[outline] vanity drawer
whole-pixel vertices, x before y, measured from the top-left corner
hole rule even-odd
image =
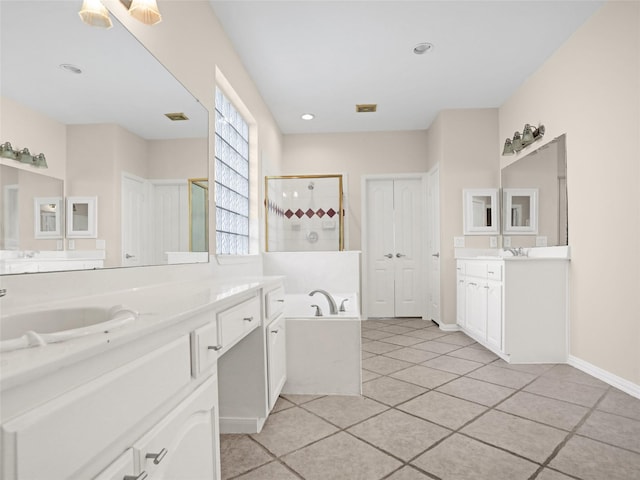
[[[271,319],[275,319],[279,314],[283,312],[284,308],[285,294],[283,287],[279,287],[266,293],[265,298],[265,302],[266,310],[265,314],[266,318]]]
[[[196,377],[216,364],[218,356],[218,352],[222,349],[221,335],[218,321],[214,319],[213,321],[195,330],[191,333],[192,355],[192,375]]]
[[[260,298],[256,296],[245,301],[218,314],[217,319],[220,326],[221,344],[225,349],[231,346],[260,324],[261,314]]]
[[[466,261],[465,273],[467,276],[471,276],[483,278],[487,278],[487,263],[482,261]]]
[[[2,459],[4,479],[54,479],[71,478],[78,469],[90,463],[92,459],[176,393],[185,387],[191,380],[189,356],[189,338],[185,335],[129,363],[66,393],[2,425]]]
[[[502,264],[497,262],[491,262],[487,264],[487,279],[493,280],[502,281]]]

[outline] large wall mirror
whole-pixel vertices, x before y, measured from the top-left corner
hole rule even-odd
[[[568,245],[567,182],[567,171],[565,137],[563,135],[505,167],[501,172],[501,183],[503,190],[503,234],[508,236],[516,234],[520,236],[524,246],[536,246],[536,237],[542,237],[544,243],[548,246]]]
[[[112,14],[113,28],[103,29],[84,25],[78,16],[81,1],[3,1],[0,5],[1,91],[0,143],[9,142],[16,148],[28,148],[35,153],[44,152],[49,166],[47,170],[24,167],[9,159],[2,159],[3,169],[15,163],[18,170],[30,172],[12,183],[3,182],[3,219],[11,220],[11,225],[3,225],[1,257],[24,256],[24,250],[43,260],[49,253],[62,260],[72,247],[74,257],[100,258],[102,267],[115,267],[208,261],[208,222],[199,217],[194,220],[194,209],[190,207],[190,179],[208,178],[208,112]],[[64,227],[57,241],[34,235],[34,200],[47,197],[62,197],[61,205],[66,208],[65,198],[96,197],[95,219],[97,235],[66,235]],[[33,188],[52,176],[61,186],[56,193]],[[192,228],[197,227],[197,238],[193,235]],[[53,202],[43,202],[43,209]]]

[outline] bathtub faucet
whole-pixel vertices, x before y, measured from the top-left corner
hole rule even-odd
[[[308,296],[313,296],[314,294],[319,293],[325,296],[326,297],[329,304],[330,310],[330,314],[332,315],[336,315],[338,314],[338,310],[337,305],[335,301],[331,295],[328,292],[324,290],[317,289],[310,292]]]

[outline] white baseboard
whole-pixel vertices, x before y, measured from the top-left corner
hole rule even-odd
[[[243,434],[260,433],[264,424],[267,418],[246,418],[224,417],[219,417],[219,425],[220,433],[225,434]]]
[[[575,356],[568,355],[567,362],[570,365],[598,379],[603,381],[616,388],[636,398],[640,399],[640,386],[600,368]]]
[[[440,322],[442,323],[438,323],[440,330],[447,332],[452,332],[461,331],[460,327],[456,324],[447,324]]]

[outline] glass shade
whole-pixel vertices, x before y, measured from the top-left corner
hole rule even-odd
[[[514,152],[511,139],[506,139],[502,154],[503,156],[508,155],[512,155],[515,153]]]
[[[521,135],[519,132],[515,132],[513,138],[512,143],[512,147],[515,152],[518,152],[523,149],[524,145],[523,144]]]
[[[133,0],[129,9],[129,13],[135,18],[145,24],[149,25],[153,25],[161,21],[161,15],[157,5],[156,0]]]
[[[102,4],[100,0],[84,0],[79,14],[80,17],[85,24],[105,28],[112,28],[112,23],[108,11],[104,5]]]
[[[534,134],[531,125],[527,124],[524,127],[522,137],[522,142],[523,146],[527,146],[535,141]]]
[[[38,168],[48,168],[48,167],[45,156],[43,153],[41,153],[34,157],[33,156],[34,162],[34,166]]]

